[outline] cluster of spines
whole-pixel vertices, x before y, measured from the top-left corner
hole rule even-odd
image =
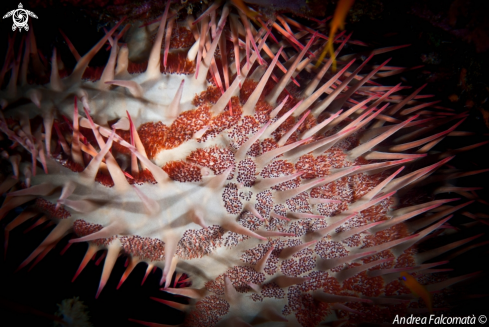
[[[299,160],[305,169],[316,164],[319,155],[332,148],[337,142],[353,135],[358,135],[368,123],[375,127],[362,135],[364,142],[341,155],[343,163],[347,160],[353,162],[361,157],[370,160],[382,160],[401,159],[392,161],[365,164],[348,168],[333,168],[310,182],[276,191],[272,194],[276,203],[286,203],[294,218],[305,219],[323,219],[327,217],[300,211],[290,201],[311,189],[316,190],[323,185],[354,174],[382,171],[421,158],[434,146],[453,131],[463,121],[459,121],[448,129],[424,138],[417,139],[420,135],[449,122],[465,116],[444,114],[448,117],[431,121],[429,127],[403,135],[393,141],[400,144],[386,147],[387,152],[371,151],[400,129],[413,127],[428,122],[432,117],[419,120],[417,114],[404,121],[398,119],[415,112],[419,114],[429,115],[434,113],[418,111],[435,103],[419,105],[400,111],[404,106],[417,97],[422,87],[403,99],[392,96],[393,92],[400,90],[400,86],[385,89],[385,94],[381,86],[362,86],[373,76],[386,67],[387,61],[377,67],[370,73],[364,76],[359,74],[374,54],[382,52],[376,50],[352,73],[346,71],[354,61],[349,62],[343,69],[326,82],[314,93],[332,61],[328,60],[311,84],[305,87],[302,95],[306,100],[296,102],[295,106],[274,123],[267,123],[257,131],[244,132],[240,130],[238,134],[251,136],[238,141],[234,155],[237,162],[237,180],[241,186],[250,187],[254,194],[259,194],[268,188],[277,186],[298,177],[305,178],[304,172],[280,177],[255,180],[252,173],[247,173],[246,166],[255,165],[258,172],[262,173],[273,159],[283,155],[285,160],[294,161]],[[205,78],[207,70],[200,70],[201,65],[210,69],[211,76],[224,94],[211,109],[213,115],[219,114],[230,102],[234,92],[249,72],[255,60],[264,63],[258,52],[263,49],[273,60],[242,108],[243,115],[252,115],[261,97],[261,93],[269,79],[275,79],[277,83],[264,99],[273,109],[289,81],[298,82],[294,77],[309,64],[310,58],[302,60],[311,48],[319,34],[314,32],[305,46],[300,43],[287,27],[287,23],[292,24],[293,20],[280,16],[279,22],[284,26],[285,30],[275,22],[271,25],[297,49],[297,56],[291,59],[287,72],[280,80],[273,75],[274,66],[284,69],[277,59],[284,54],[281,47],[275,55],[263,40],[269,35],[273,36],[264,23],[262,31],[268,33],[263,39],[243,13],[238,10],[239,16],[245,29],[245,48],[246,56],[245,63],[242,67],[239,60],[235,60],[237,75],[230,86],[232,79],[229,75],[228,66],[223,63],[224,85],[221,81],[213,55],[217,45],[221,46],[220,38],[229,10],[228,4],[224,8],[218,25],[215,14],[218,6],[212,5],[195,23],[200,22],[201,26],[200,42],[197,43],[196,78]],[[83,165],[81,151],[88,153],[94,158],[81,174],[91,181],[95,179],[102,161],[107,164],[115,188],[126,188],[128,184],[124,172],[119,169],[109,151],[114,140],[130,150],[132,167],[128,178],[138,178],[139,173],[137,160],[151,172],[156,182],[163,183],[168,182],[168,177],[164,172],[149,161],[130,116],[126,117],[130,125],[130,144],[114,132],[95,125],[86,109],[87,119],[81,119],[80,126],[92,128],[100,150],[90,149],[91,144],[82,145],[78,122],[77,100],[75,100],[72,141],[71,148],[51,117],[44,117],[44,127],[46,131],[54,127],[60,147],[74,162]],[[375,232],[403,222],[415,216],[436,208],[448,201],[436,200],[431,203],[404,208],[390,214],[395,218],[385,222],[377,222],[336,233],[335,230],[354,218],[362,211],[393,195],[397,191],[417,182],[425,180],[438,168],[447,162],[454,153],[474,148],[470,146],[437,156],[438,162],[395,179],[403,168],[399,169],[376,187],[365,194],[335,217],[335,221],[327,226],[314,231],[313,237],[321,239],[326,235],[333,233],[332,241],[341,241],[366,230]],[[398,255],[446,222],[450,217],[439,220],[466,205],[449,207],[423,221],[414,222],[407,227],[414,232],[431,225],[419,233],[362,249],[353,250],[353,254],[320,260],[318,266],[320,270],[332,269],[358,259],[393,248]],[[2,119],[2,129],[10,138],[26,148],[32,155],[31,171],[23,169],[27,186],[29,186],[29,174],[35,175],[37,159],[41,162],[46,170],[44,155],[50,152],[50,132],[45,132],[45,154],[42,143],[35,144],[35,140],[41,140],[40,135],[35,135],[30,131],[29,118],[21,117],[17,131],[10,130],[6,120]],[[3,214],[15,207],[52,191],[44,186],[34,186],[24,191],[9,194],[12,198],[1,209]],[[258,148],[254,154],[253,148],[258,140],[265,142],[289,116],[300,117],[302,113],[302,119],[279,138],[274,140],[278,146],[262,152]],[[139,86],[133,82],[112,80],[113,76],[106,77],[115,69],[115,56],[111,53],[108,66],[102,75],[100,85],[117,85],[127,88],[133,97],[143,97]],[[148,75],[155,75],[159,71],[161,42],[168,15],[169,5],[167,5],[148,64]],[[58,239],[69,229],[61,221],[49,237],[23,264],[24,265],[38,256],[43,257],[52,247],[52,240]],[[305,119],[311,115],[316,118],[322,114],[327,107],[330,116],[316,127],[297,135],[294,144],[287,141],[297,131]],[[338,271],[337,280],[344,281],[388,260],[381,259],[362,266],[351,265],[349,269]],[[253,232],[234,225],[234,231],[263,239],[276,236],[297,235],[293,233],[266,231]],[[329,303],[336,303],[336,309],[352,311],[339,303],[355,301],[350,298],[341,298],[320,293],[315,295],[315,299]],[[416,256],[418,265],[448,250],[473,240],[470,238],[430,253],[424,253]],[[92,50],[88,55],[78,60],[78,64],[68,81],[80,79],[88,63],[97,50]],[[71,185],[65,185],[57,206],[62,205],[80,210],[83,203],[71,203],[67,199],[73,190]],[[237,17],[232,17],[230,21],[231,37],[238,59],[240,42]],[[66,87],[58,75],[54,53],[50,85],[52,90],[59,91]],[[304,282],[304,279],[283,276],[274,281],[276,285],[284,287]],[[227,275],[223,276],[226,298],[231,303],[237,300]],[[20,158],[5,152],[3,156],[12,162],[14,176],[20,176]],[[108,40],[112,41],[113,49],[117,49],[117,41],[124,31],[123,29],[113,41],[110,35],[119,27],[119,22],[95,48],[99,48]],[[297,251],[314,243],[310,242],[293,246],[281,251],[279,258],[285,261],[285,253]],[[114,231],[108,231],[106,227],[102,233],[80,238],[79,241],[91,240],[109,236]],[[243,208],[262,221],[262,214],[249,202],[250,198],[245,196],[249,205]],[[255,269],[260,272],[274,249],[272,246],[260,261],[256,263]],[[10,95],[15,94],[17,68],[12,69],[13,73],[8,87]],[[213,42],[207,50],[204,31],[208,28],[212,29]],[[142,202],[147,202],[150,215],[155,209],[155,204],[143,194],[138,193]],[[222,177],[215,181],[216,187],[222,187],[232,170],[226,169]],[[277,108],[269,114],[269,119],[274,119],[287,102],[287,96]],[[118,254],[120,247],[114,246],[112,252],[110,246],[107,259],[114,261]],[[166,64],[169,46],[168,27],[165,39],[164,64]],[[178,117],[178,91],[174,108],[170,110],[169,117]],[[2,185],[2,189],[8,190],[17,183],[8,178]],[[456,191],[466,192],[472,189],[438,188],[438,192]],[[15,224],[35,216],[27,212],[16,219]],[[373,277],[391,274],[395,272],[387,269],[378,273],[368,272]],[[283,220],[290,219],[276,211],[265,214]],[[320,197],[306,200],[307,205],[324,200],[331,203],[331,199],[324,199]],[[358,101],[351,97],[355,94],[371,96],[363,101]],[[348,102],[353,103],[352,108],[343,113],[339,110]],[[38,92],[31,92],[31,99],[35,103],[40,101]],[[310,138],[326,128],[330,130],[325,132],[326,137]],[[89,249],[83,263],[92,256],[94,249]],[[294,26],[300,30],[310,32],[297,22]],[[312,153],[312,163],[305,162],[308,153]],[[360,81],[347,89],[348,83],[355,79]],[[377,111],[377,106],[385,101],[389,103]],[[401,152],[418,148],[415,154]],[[103,284],[107,280],[108,274],[104,268]],[[385,122],[394,122],[398,125],[384,126]],[[341,127],[340,122],[350,120],[350,123]],[[355,114],[361,114],[355,120],[348,118]],[[319,101],[323,93],[330,93],[327,97]],[[237,105],[229,105],[229,111],[235,109]],[[390,102],[399,103],[391,107],[387,107]],[[349,40],[346,36],[340,47]],[[173,271],[165,269],[166,276]],[[367,103],[376,99],[373,103],[366,107]],[[196,136],[204,136],[207,130]],[[107,141],[102,139],[101,135],[108,137]],[[7,105],[8,101],[4,99],[3,106]],[[374,119],[378,119],[376,123],[371,124]],[[252,48],[256,51],[251,56]],[[397,69],[393,69],[389,72],[394,73]],[[174,291],[180,294],[183,290]],[[128,269],[134,268],[132,263]],[[126,123],[121,119],[120,124]],[[174,266],[170,263],[165,266]],[[254,157],[251,161],[249,155]]]

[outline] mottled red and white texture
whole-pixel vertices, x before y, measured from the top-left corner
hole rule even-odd
[[[126,88],[98,84],[101,72],[86,70],[88,80],[54,79],[46,88],[27,84],[19,85],[15,92],[1,91],[0,96],[13,103],[23,95],[40,103],[19,104],[2,119],[2,131],[28,148],[33,132],[40,142],[35,153],[51,149],[46,161],[47,174],[38,171],[36,176],[20,176],[26,187],[27,181],[36,189],[33,209],[58,222],[49,242],[71,231],[83,240],[95,234],[90,246],[109,250],[99,291],[103,289],[116,258],[122,252],[132,257],[135,263],[144,262],[164,269],[163,281],[168,285],[174,270],[188,273],[193,289],[167,291],[193,298],[185,324],[189,326],[211,326],[218,323],[231,324],[238,318],[257,325],[279,320],[283,326],[314,326],[323,321],[347,319],[349,324],[391,322],[394,316],[426,305],[421,301],[408,301],[410,292],[393,274],[377,276],[374,271],[382,269],[417,267],[417,247],[411,246],[398,253],[389,244],[413,234],[403,222],[375,233],[371,229],[361,230],[346,237],[342,233],[366,225],[392,219],[392,210],[433,200],[429,198],[403,200],[389,193],[365,200],[365,196],[400,167],[348,174],[292,195],[294,189],[349,170],[382,161],[352,155],[369,124],[348,133],[341,130],[357,118],[354,114],[325,132],[318,131],[308,140],[303,135],[334,112],[291,116],[250,145],[246,143],[268,123],[274,123],[300,102],[303,88],[291,87],[270,98],[277,83],[269,78],[250,115],[242,113],[258,84],[251,76],[257,71],[255,65],[244,81],[230,69],[229,85],[241,81],[240,86],[220,108],[216,109],[223,93],[213,73],[195,78],[196,62],[187,56],[188,49],[199,36],[199,32],[179,21],[173,28],[170,40],[161,46],[169,51],[166,68],[159,64],[165,60],[158,47],[147,64],[128,64],[112,78],[130,82]],[[342,132],[346,134],[321,153],[306,151],[297,155],[292,149],[274,158],[263,159],[268,152],[302,141],[296,151]],[[79,95],[78,108],[89,103],[91,119],[98,125],[91,126],[81,109],[78,115],[83,155],[81,162],[74,157],[75,137],[73,97]],[[120,128],[109,138],[111,127],[128,116],[134,122],[142,147],[132,148],[131,143],[138,144],[129,128]],[[235,36],[235,29],[225,24],[223,35],[228,63],[236,57],[234,43],[224,40]],[[107,150],[105,143],[113,140],[112,147],[91,176],[87,167],[97,152]],[[419,281],[426,286],[446,280],[445,274],[419,274]],[[199,48],[198,56],[214,42],[217,18],[211,15],[212,35]],[[172,101],[183,82],[183,91],[176,116],[171,116]],[[213,55],[222,75],[223,54],[221,48]],[[346,111],[371,91],[354,93],[358,99],[344,105]],[[303,122],[282,145],[280,141],[302,117]],[[434,299],[434,307],[447,306],[442,291]],[[339,259],[367,251],[371,247],[375,252],[348,261]],[[44,242],[23,265],[49,249]],[[239,35],[243,42],[241,53],[251,52],[246,35]],[[299,54],[294,46],[285,42],[289,58]],[[197,58],[204,75],[210,69],[204,58]],[[49,118],[53,118],[56,131],[49,136],[47,130]],[[324,46],[320,38],[310,48],[317,53]],[[398,115],[381,120],[401,122],[409,118]],[[337,300],[319,301],[317,295],[323,292]],[[275,117],[270,114],[283,100],[285,105]],[[124,67],[123,49],[115,49]],[[252,30],[258,44],[264,35]],[[338,259],[339,263],[327,268],[320,266]],[[197,26],[204,28],[208,22],[205,17]],[[309,79],[296,76],[305,87]],[[289,33],[277,32],[283,42]],[[354,207],[375,201],[355,212]],[[15,146],[5,157],[14,158]],[[334,86],[325,93],[342,86],[338,80]],[[233,20],[240,11],[233,7]],[[245,72],[247,58],[240,64]],[[334,225],[338,220],[347,218],[343,223]],[[395,296],[391,303],[384,297]],[[152,162],[144,161],[144,152]],[[276,68],[273,74],[284,75]]]

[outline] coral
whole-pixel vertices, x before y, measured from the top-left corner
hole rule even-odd
[[[57,315],[61,317],[67,324],[68,326],[77,327],[90,327],[94,326],[89,322],[89,317],[86,311],[87,309],[85,305],[80,301],[78,297],[74,297],[73,299],[66,299],[61,302],[58,306],[58,310]],[[61,326],[62,324],[56,322],[55,326]]]
[[[431,150],[459,126],[466,116],[423,102],[422,87],[404,95],[400,86],[381,86],[376,80],[402,72],[402,68],[387,65],[389,60],[376,64],[374,56],[402,48],[402,46],[369,51],[367,56],[351,54],[338,57],[338,72],[329,71],[333,60],[326,58],[315,71],[313,61],[323,50],[327,37],[289,16],[278,14],[276,22],[256,22],[232,2],[210,4],[196,19],[180,7],[167,2],[146,64],[130,64],[128,45],[119,42],[126,31],[121,19],[62,79],[57,52],[53,50],[50,74],[40,59],[32,30],[19,50],[10,38],[2,79],[11,66],[11,75],[0,95],[2,110],[0,129],[11,142],[1,156],[10,167],[0,187],[7,194],[0,211],[0,220],[18,206],[27,206],[6,228],[7,233],[28,219],[49,220],[57,224],[43,242],[21,263],[20,268],[43,259],[66,234],[75,233],[69,243],[88,242],[88,249],[74,278],[83,278],[82,271],[98,250],[106,250],[103,269],[96,297],[101,296],[120,253],[129,257],[119,288],[139,262],[148,264],[146,276],[156,267],[162,270],[161,284],[165,292],[189,298],[186,303],[157,298],[153,300],[188,313],[183,324],[188,326],[267,325],[272,321],[287,326],[310,326],[338,319],[375,323],[391,322],[393,315],[427,311],[423,302],[405,295],[406,289],[398,282],[399,272],[408,270],[431,292],[439,292],[432,305],[441,311],[446,307],[445,288],[478,275],[473,273],[451,278],[443,270],[431,268],[448,264],[436,258],[475,240],[480,234],[432,246],[418,247],[441,230],[450,229],[449,221],[453,213],[472,202],[420,194],[408,196],[415,186],[435,187],[434,195],[455,192],[472,200],[474,188],[458,187],[442,182],[485,171],[461,172],[447,165],[453,156],[484,144],[480,143],[440,153]],[[88,67],[91,60],[106,42],[111,45],[109,61],[100,71]],[[357,41],[342,32],[335,40],[336,54]],[[192,33],[195,43],[187,48],[174,39]],[[49,83],[34,84],[45,77]]]

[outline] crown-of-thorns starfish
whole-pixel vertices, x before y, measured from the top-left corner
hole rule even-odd
[[[325,59],[316,71],[313,60],[322,52],[328,37],[284,14],[251,20],[240,6],[221,2],[212,3],[196,19],[168,3],[162,15],[146,69],[136,74],[128,58],[128,46],[119,42],[127,30],[120,20],[88,53],[81,57],[63,33],[78,63],[69,75],[61,79],[56,48],[52,55],[50,75],[45,72],[38,55],[32,30],[16,52],[11,38],[0,80],[11,70],[10,80],[0,94],[2,109],[0,129],[14,143],[2,152],[2,158],[11,162],[11,176],[5,176],[0,191],[8,194],[0,210],[0,220],[11,210],[26,203],[32,203],[6,227],[6,234],[27,219],[52,220],[57,226],[19,267],[38,262],[69,232],[78,235],[69,242],[88,242],[88,249],[75,276],[75,280],[98,250],[108,250],[96,297],[100,296],[121,251],[131,258],[119,287],[140,261],[149,265],[144,280],[154,267],[162,268],[161,284],[167,292],[189,297],[189,305],[153,298],[166,305],[188,311],[185,326],[239,325],[310,326],[333,320],[391,322],[393,315],[413,311],[410,302],[415,300],[397,278],[402,270],[413,274],[431,292],[439,292],[433,307],[441,309],[444,289],[478,273],[452,278],[444,277],[430,278],[447,261],[426,262],[481,236],[477,235],[419,253],[415,245],[429,234],[447,226],[452,213],[472,203],[458,199],[418,199],[399,196],[416,185],[436,185],[436,193],[455,192],[471,199],[474,188],[454,187],[444,181],[486,171],[459,172],[453,169],[439,176],[435,172],[458,154],[488,143],[484,142],[441,153],[429,153],[432,148],[456,129],[466,116],[435,106],[436,102],[421,103],[423,86],[408,95],[397,95],[405,86],[381,86],[376,80],[404,71],[388,65],[389,59],[375,66],[373,57],[405,46],[371,50],[362,62],[355,53],[338,57],[338,72],[331,73],[332,59]],[[109,61],[96,81],[84,80],[89,62],[107,41],[111,45]],[[335,39],[337,56],[348,43],[358,43],[342,32]],[[191,43],[176,46],[176,30],[191,36]],[[28,84],[29,76],[43,77],[49,76],[49,83],[42,85]],[[421,300],[417,312],[427,311]],[[158,326],[147,322],[132,320],[145,325]]]

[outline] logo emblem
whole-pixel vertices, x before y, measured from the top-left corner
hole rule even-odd
[[[38,17],[32,12],[28,10],[23,9],[23,5],[19,2],[18,8],[11,11],[4,15],[3,18],[4,19],[8,17],[12,16],[13,20],[12,31],[15,31],[18,27],[21,32],[23,27],[27,32],[29,30],[28,21],[28,16],[30,16],[37,19]]]

